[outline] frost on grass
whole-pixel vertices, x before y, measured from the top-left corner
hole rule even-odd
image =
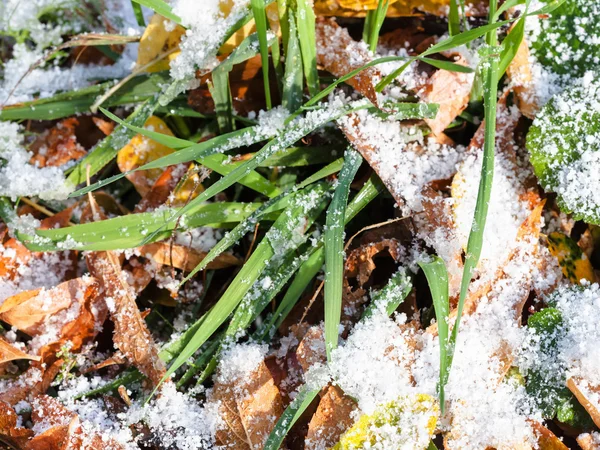
[[[22,196],[38,196],[42,199],[49,200],[56,200],[65,199],[73,189],[66,183],[62,168],[56,167],[49,167],[39,168],[29,163],[31,156],[23,146],[22,141],[21,129],[18,124],[10,122],[0,122],[0,158],[6,162],[0,169],[0,196],[6,196],[14,200]]]

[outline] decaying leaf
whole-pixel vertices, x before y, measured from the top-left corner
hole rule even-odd
[[[31,430],[18,426],[18,417],[14,409],[4,402],[0,400],[0,443],[4,443],[13,447],[14,448],[21,448],[26,445],[27,441],[33,434]]]
[[[41,134],[31,145],[29,149],[33,154],[30,160],[30,163],[39,167],[56,166],[60,166],[72,160],[78,159],[88,154],[85,150],[76,140],[75,129],[79,124],[78,118],[69,118],[62,121],[50,129]]]
[[[334,19],[324,19],[318,21],[316,27],[317,60],[324,68],[335,76],[340,77],[366,64],[371,58],[367,50],[351,38],[346,28],[338,26]],[[377,106],[378,102],[375,86],[382,77],[381,73],[377,67],[369,67],[346,82]]]
[[[324,363],[326,360],[326,356],[324,336],[324,331],[322,326],[310,326],[300,342],[296,351],[296,357],[304,372],[306,373],[315,363]]]
[[[118,152],[117,159],[117,164],[122,172],[133,170],[142,165],[167,155],[173,153],[173,149],[150,139],[142,135],[138,134],[131,139],[129,143]],[[138,171],[126,176],[134,185],[137,191],[142,195],[146,194],[162,173],[162,169],[152,169],[144,171]],[[151,116],[145,123],[145,127],[153,131],[170,136],[174,135],[163,120],[156,116]]]
[[[568,447],[551,431],[540,423],[538,422],[532,422],[531,425],[538,441],[538,445],[540,450],[568,450]]]
[[[158,350],[135,301],[133,291],[124,278],[119,257],[113,252],[90,252],[86,258],[89,271],[97,278],[101,288],[101,294],[107,303],[111,318],[115,327],[113,338],[114,344],[129,361],[133,364],[146,376],[150,379],[154,386],[158,385],[162,379],[165,372],[164,364],[158,355]]]
[[[378,4],[378,0],[315,0],[315,13],[318,15],[333,16],[356,17],[364,17],[367,11],[376,9]],[[449,8],[449,0],[398,0],[396,1],[391,1],[387,15],[389,17],[397,17],[430,14],[440,16],[446,16]],[[469,6],[466,8],[467,14],[476,16],[485,14],[485,6],[484,2],[474,1],[466,1],[465,4]]]
[[[92,277],[82,277],[62,283],[53,289],[39,289],[31,291],[25,291],[9,298],[0,306],[0,319],[22,331],[32,336],[40,333],[48,325],[48,321],[59,312],[71,307],[75,303],[79,304],[78,299],[93,296],[99,287]]]
[[[590,261],[587,256],[577,244],[577,243],[567,236],[559,232],[553,232],[548,235],[548,248],[553,256],[557,259],[564,275],[573,283],[579,283],[584,279],[590,282],[595,282],[596,278]]]
[[[600,433],[593,432],[591,433],[586,433],[580,434],[577,438],[577,442],[582,450],[600,450]]]
[[[321,393],[321,398],[317,410],[309,423],[305,444],[305,450],[319,450],[325,448],[330,448],[338,442],[342,433],[350,427],[354,421],[351,416],[352,412],[357,408],[356,402],[349,397],[338,387],[334,385],[328,385]]]
[[[534,119],[540,108],[532,79],[529,47],[525,36],[521,42],[515,57],[507,67],[506,74],[511,83],[512,88],[516,95],[517,104],[522,114],[530,119]]]
[[[567,386],[569,389],[589,414],[596,426],[600,427],[600,405],[597,400],[600,393],[600,386],[592,386],[588,381],[578,378],[571,377],[567,381]]]
[[[173,267],[185,271],[189,271],[196,267],[204,258],[208,254],[182,245],[172,244],[168,242],[159,242],[145,245],[140,248],[140,253],[144,256],[151,258],[159,264]],[[227,253],[223,253],[208,264],[207,269],[220,269],[241,264],[240,260],[231,254]]]
[[[215,383],[211,400],[220,402],[219,411],[225,427],[216,431],[216,443],[226,448],[244,450],[261,449],[276,422],[283,412],[282,400],[278,389],[266,364],[262,362],[251,374],[243,379],[238,379]]]
[[[121,450],[122,446],[113,440],[99,434],[89,432],[83,429],[79,417],[61,404],[58,400],[46,395],[39,395],[32,401],[32,420],[36,428],[41,430],[25,446],[24,450],[54,449],[59,450],[90,450],[94,449]]]
[[[0,364],[10,361],[24,359],[39,361],[40,357],[39,356],[31,355],[19,349],[12,345],[2,338],[0,338]]]
[[[474,75],[470,74],[449,71],[441,69],[434,72],[423,87],[418,91],[418,95],[424,102],[438,104],[439,108],[435,119],[425,119],[425,121],[432,131],[434,135],[440,135],[466,107],[469,101]],[[467,62],[463,56],[458,55],[453,63],[466,66]]]

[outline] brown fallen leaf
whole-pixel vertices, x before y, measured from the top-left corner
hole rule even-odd
[[[326,362],[326,354],[324,336],[324,331],[322,326],[311,326],[305,333],[296,350],[296,357],[305,374],[314,365],[318,363],[322,363]]]
[[[217,444],[229,449],[250,450],[262,448],[267,438],[273,429],[276,422],[283,412],[283,406],[280,393],[266,364],[262,362],[252,374],[242,379],[230,380],[226,383],[217,381],[214,386],[211,399],[219,402],[219,411],[222,419],[226,426],[217,430],[215,437]]]
[[[173,267],[188,272],[194,269],[208,254],[182,245],[172,244],[168,242],[157,242],[155,243],[147,244],[139,248],[140,254],[152,259],[159,264]],[[228,253],[223,253],[216,258],[207,265],[207,269],[220,269],[232,266],[242,265],[242,261],[238,258]]]
[[[56,399],[46,395],[39,395],[32,402],[32,420],[35,426],[42,427],[43,431],[32,438],[23,449],[26,450],[44,450],[48,449],[65,450],[91,450],[96,449],[119,450],[123,447],[113,440],[105,438],[99,434],[87,432],[82,428],[79,417],[64,406]]]
[[[378,0],[315,0],[314,5],[316,15],[351,17],[365,17],[367,11],[376,9],[378,4]],[[448,11],[449,0],[399,0],[395,1],[391,1],[387,13],[387,17],[399,17],[429,14],[437,16],[446,16]],[[487,14],[485,9],[487,3],[475,0],[469,0],[464,3],[469,6],[466,9],[467,16],[481,16]]]
[[[466,107],[469,101],[473,80],[473,74],[467,74],[440,69],[434,72],[432,76],[427,80],[425,86],[418,90],[417,94],[425,103],[434,103],[439,104],[439,109],[434,119],[424,119],[434,135],[440,135]],[[459,54],[453,62],[459,65],[468,66],[467,61]]]
[[[8,444],[14,448],[22,448],[33,434],[31,430],[17,426],[17,415],[13,408],[4,402],[0,401],[0,443]]]
[[[535,86],[532,80],[531,64],[529,60],[530,55],[529,48],[526,38],[524,37],[513,59],[507,68],[506,73],[507,77],[510,81],[513,90],[516,96],[516,102],[522,114],[528,118],[534,119],[540,108],[539,101],[535,92]]]
[[[113,339],[115,345],[131,363],[135,365],[140,371],[151,380],[154,386],[158,385],[162,379],[165,372],[165,365],[158,356],[158,349],[138,309],[132,289],[125,281],[118,256],[113,252],[91,252],[85,257],[90,272],[98,279],[101,289],[101,293],[107,304],[115,327]]]
[[[346,28],[340,27],[333,18],[327,19],[322,19],[317,20],[316,31],[317,62],[336,77],[340,77],[364,65],[372,59],[367,50],[351,38]],[[383,76],[377,67],[369,67],[345,82],[372,101],[373,105],[378,106],[378,101],[375,86]]]
[[[305,450],[319,450],[332,447],[339,441],[340,437],[354,422],[351,415],[357,406],[355,401],[343,393],[341,389],[334,385],[329,385],[322,391],[320,401],[317,410],[309,423],[305,444]]]
[[[600,406],[596,400],[595,402],[592,398],[596,398],[600,392],[600,386],[594,386],[584,379],[572,377],[568,379],[566,384],[569,389],[589,414],[596,426],[600,427]]]
[[[39,289],[23,292],[8,298],[0,306],[0,319],[22,331],[32,336],[40,333],[47,324],[46,321],[55,314],[70,307],[77,299],[93,295],[92,291],[98,287],[96,281],[90,277],[83,277],[64,282],[51,289]]]
[[[12,345],[2,338],[0,338],[0,364],[10,361],[22,359],[27,359],[36,361],[40,361],[40,357],[26,353]]]
[[[538,422],[530,422],[537,440],[539,450],[568,450],[568,447],[551,431],[540,423]]]
[[[77,118],[72,117],[61,121],[54,126],[40,135],[31,145],[29,149],[33,154],[30,160],[30,163],[39,167],[56,166],[61,166],[72,160],[80,159],[87,154],[86,150],[78,143],[75,134],[75,128],[80,124]]]
[[[579,435],[576,440],[582,450],[600,450],[600,433],[596,432],[589,433],[584,433]]]

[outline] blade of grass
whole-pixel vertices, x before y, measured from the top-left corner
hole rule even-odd
[[[294,399],[285,410],[275,425],[266,442],[263,450],[278,450],[281,446],[286,435],[292,427],[320,392],[321,388],[314,388],[303,385],[300,389]]]
[[[268,28],[264,0],[251,0],[251,7],[257,31],[260,48],[261,60],[262,66],[263,82],[266,104],[267,109],[271,109],[272,105],[271,100],[269,77],[269,46],[267,34],[268,34]]]
[[[203,323],[187,344],[179,353],[165,374],[163,381],[171,375],[189,359],[210,337],[229,316],[239,304],[268,264],[276,264],[275,256],[288,251],[293,251],[306,239],[304,235],[305,229],[299,224],[310,220],[311,213],[319,207],[327,190],[325,183],[318,183],[310,186],[296,196],[294,201],[278,218],[257,247],[220,299],[206,314]]]
[[[324,291],[325,313],[325,339],[327,358],[331,360],[331,351],[337,347],[341,314],[344,267],[344,220],[351,182],[362,163],[362,156],[350,147],[346,150],[345,159],[331,203],[327,211],[324,241],[325,249],[325,268]]]
[[[166,18],[178,24],[181,24],[181,18],[174,14],[171,7],[168,3],[163,0],[131,0],[134,2],[147,7],[152,10],[156,13],[161,15]]]
[[[370,24],[369,29],[369,38],[367,42],[369,45],[369,49],[372,53],[376,51],[380,30],[382,26],[387,13],[388,8],[391,0],[379,0],[378,3],[377,9],[375,10],[375,14]]]
[[[440,350],[440,377],[437,387],[440,403],[441,414],[444,414],[445,406],[445,386],[447,382],[449,372],[448,347],[448,335],[449,327],[448,322],[449,306],[448,276],[444,261],[440,257],[436,256],[430,261],[426,262],[418,262],[426,276],[431,293],[438,327],[438,334]]]
[[[142,27],[146,26],[144,17],[141,5],[133,0],[131,0],[131,4],[137,24]]]
[[[293,10],[289,10],[287,14],[288,20],[288,34],[285,58],[285,73],[283,79],[283,85],[282,106],[291,112],[298,110],[302,104],[303,76],[302,56],[300,50],[300,46],[297,29],[295,21],[295,16]]]
[[[458,0],[450,0],[448,20],[448,31],[450,36],[456,35],[460,33],[460,21]]]
[[[312,1],[308,0],[296,0],[296,11],[297,27],[300,44],[301,53],[304,72],[306,79],[309,93],[311,97],[315,95],[319,92],[319,78],[317,69],[316,56],[315,16],[312,6]]]
[[[411,279],[404,268],[400,268],[396,273],[391,276],[387,284],[379,291],[371,295],[372,300],[364,312],[361,320],[371,317],[377,309],[384,309],[389,317],[406,298],[411,291],[413,286]]]

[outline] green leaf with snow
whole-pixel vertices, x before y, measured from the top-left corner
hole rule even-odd
[[[527,136],[527,146],[535,172],[542,186],[548,191],[557,192],[560,209],[568,213],[572,213],[576,219],[600,225],[600,190],[597,185],[600,181],[600,83],[593,80],[594,76],[590,73],[573,85],[550,100],[537,116]]]

